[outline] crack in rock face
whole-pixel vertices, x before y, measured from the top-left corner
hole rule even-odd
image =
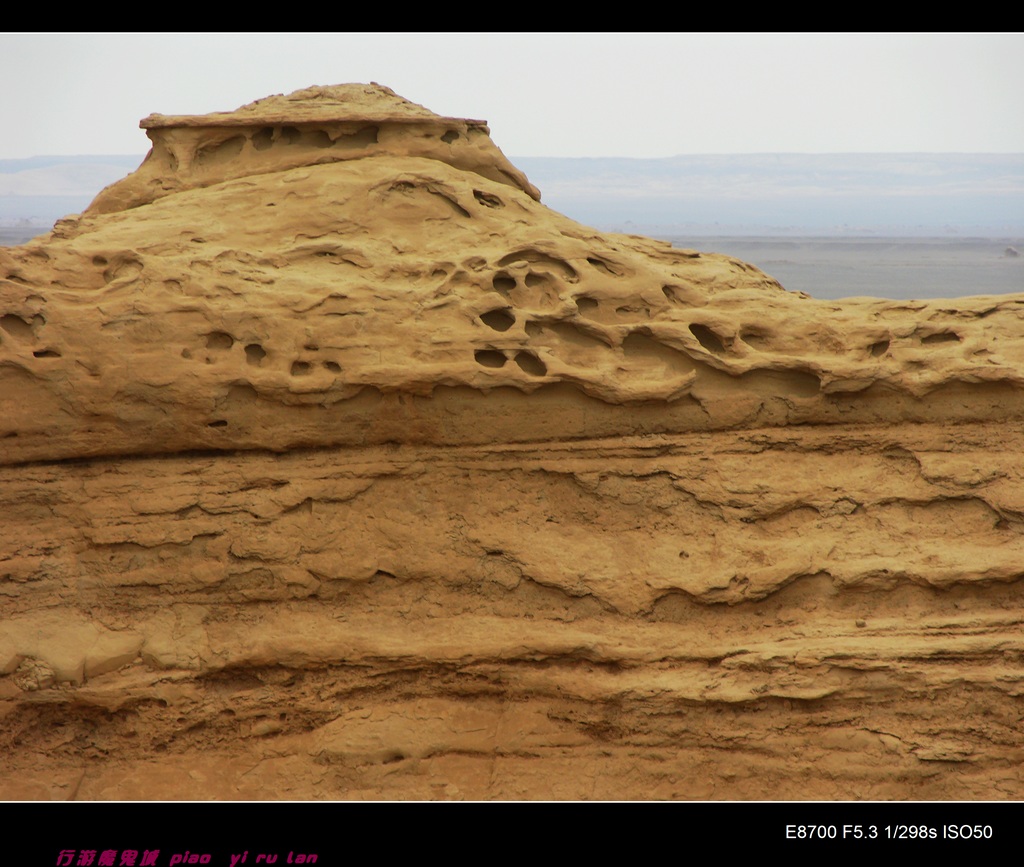
[[[310,88],[213,115],[146,117],[152,150],[139,169],[28,245],[0,249],[0,677],[0,797],[108,799],[975,799],[1024,797],[1018,759],[1024,505],[1024,297],[822,302],[788,291],[753,265],[644,238],[596,232],[544,207],[537,190],[491,141],[486,121],[439,116],[374,83]]]

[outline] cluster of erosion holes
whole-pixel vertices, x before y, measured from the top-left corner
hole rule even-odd
[[[4,342],[4,336],[12,338],[12,344],[20,342],[34,343],[37,339],[37,330],[46,323],[44,317],[38,313],[29,319],[13,314],[5,314],[0,317],[0,345]],[[33,350],[32,354],[36,358],[61,358],[61,352],[54,348],[45,346]]]
[[[527,337],[554,339],[565,353],[567,362],[589,366],[597,363],[615,343],[602,325],[623,325],[640,326],[622,341],[622,349],[629,358],[662,368],[666,375],[686,374],[695,368],[687,354],[658,341],[642,323],[650,319],[653,311],[642,303],[607,305],[586,294],[576,295],[575,302],[582,325],[561,318],[565,285],[579,283],[579,272],[569,263],[534,249],[527,249],[509,254],[501,259],[491,281],[491,288],[505,299],[506,304],[479,314],[480,322],[498,333],[508,332],[516,323],[516,308],[525,308],[539,317],[523,323]],[[502,368],[511,358],[527,375],[545,376],[548,368],[535,352],[521,348],[501,349],[494,340],[485,348],[474,350],[476,363],[487,368]],[[727,353],[726,342],[708,326],[694,322],[689,330],[704,349],[718,356]],[[699,307],[707,303],[695,290],[669,285],[662,289],[668,304]],[[633,276],[627,267],[608,258],[592,254],[585,261],[605,277]],[[544,314],[554,314],[549,320]]]
[[[306,343],[303,348],[308,355],[308,360],[296,360],[291,363],[290,372],[292,376],[306,376],[312,374],[318,366],[334,374],[341,374],[341,365],[335,361],[316,358],[314,354],[320,352],[320,347],[314,343]],[[208,351],[204,359],[209,365],[217,360],[219,354],[232,351],[236,344],[235,337],[223,331],[214,331],[206,335],[205,347]],[[250,343],[243,345],[246,362],[249,366],[261,367],[268,354],[260,343]],[[181,355],[186,358],[192,358],[192,352],[186,348]]]
[[[541,313],[559,310],[563,284],[578,284],[579,275],[576,269],[566,261],[530,248],[508,254],[498,261],[491,283],[493,290],[505,298],[506,304],[480,314],[481,323],[497,332],[506,332],[516,323],[515,308],[523,308]],[[502,350],[492,345],[474,352],[475,361],[482,366],[493,369],[503,367],[510,359],[529,376],[542,377],[548,373],[545,363],[535,352],[525,349]],[[583,350],[597,348],[606,349],[611,345],[596,335],[592,335],[567,322],[527,321],[524,326],[527,336],[536,337],[549,332],[561,343]],[[623,276],[626,272],[624,268],[596,255],[586,259],[591,266],[608,276]],[[583,312],[590,298],[576,302]]]
[[[484,325],[499,333],[508,332],[516,323],[516,308],[524,308],[541,315],[561,309],[563,284],[579,282],[578,271],[567,262],[534,249],[528,249],[509,254],[501,259],[491,281],[493,290],[504,297],[506,303],[482,313],[478,317]],[[613,343],[600,328],[582,328],[571,322],[537,320],[524,322],[524,329],[528,337],[553,336],[578,360],[587,362],[587,350],[612,348]],[[722,336],[707,324],[691,322],[688,330],[705,351],[720,358],[731,353],[735,337],[758,351],[773,351],[773,336],[768,330],[755,326],[743,326],[735,336]],[[605,307],[598,299],[582,294],[574,299],[580,318],[603,324],[636,324],[651,317],[651,308],[636,303]],[[662,362],[668,371],[683,373],[692,363],[687,355],[653,339],[648,330],[642,326],[623,340],[625,354],[643,355]],[[547,367],[534,351],[519,348],[503,349],[492,343],[485,348],[474,350],[475,361],[484,368],[502,368],[511,358],[526,374],[539,377],[547,375]],[[707,303],[695,290],[675,285],[664,285],[662,291],[669,305],[699,308]],[[962,336],[946,329],[930,333],[924,329],[916,329],[911,337],[923,348],[961,342]],[[606,276],[619,277],[627,275],[626,267],[593,254],[586,262]],[[890,351],[891,340],[885,337],[863,348],[873,357],[881,357]]]
[[[688,328],[702,346],[712,354],[721,355],[728,353],[727,340],[705,325],[693,322]],[[955,344],[962,341],[962,337],[955,332],[946,330],[931,333],[918,329],[911,336],[920,346],[929,348],[944,344]],[[763,351],[773,350],[771,334],[755,326],[740,328],[739,337],[743,342],[756,349]],[[885,338],[869,344],[865,350],[873,357],[880,357],[889,352],[892,342],[890,338]]]
[[[67,248],[52,248],[46,249],[39,248],[27,252],[21,263],[7,272],[2,279],[25,286],[51,285],[62,289],[92,291],[102,289],[116,282],[114,288],[129,286],[144,270],[144,263],[137,253],[130,250],[120,251],[108,256],[99,254],[91,255]],[[59,280],[53,280],[55,272],[59,274]],[[17,318],[16,314],[5,314]]]
[[[310,148],[349,151],[363,150],[377,144],[379,139],[380,127],[376,125],[361,125],[357,123],[337,123],[322,125],[301,125],[267,126],[258,129],[247,135],[239,133],[217,143],[201,147],[196,153],[195,164],[201,167],[221,164],[238,156],[248,142],[255,151],[263,152],[278,146],[302,146]],[[461,137],[458,130],[448,129],[437,137],[449,146]]]
[[[205,335],[205,351],[199,358],[209,365],[224,359],[227,354],[235,352],[237,346],[243,346],[246,365],[257,367],[262,367],[268,354],[262,345],[255,342],[243,344],[225,331],[214,331]],[[295,360],[291,363],[289,371],[292,376],[299,377],[309,376],[315,372],[318,366],[332,374],[341,374],[342,366],[334,360],[317,358],[315,354],[320,352],[320,347],[314,343],[306,343],[303,348],[307,358]],[[187,348],[181,351],[181,356],[186,359],[196,358],[193,351]],[[228,423],[222,419],[210,422],[209,427],[225,427]]]

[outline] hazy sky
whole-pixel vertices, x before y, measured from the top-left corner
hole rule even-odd
[[[137,121],[153,111],[168,114],[229,110],[258,98],[315,85],[374,80],[441,114],[488,119],[495,142],[510,156],[659,156],[702,153],[812,152],[1024,152],[1024,34],[689,34],[495,33],[180,34],[5,34],[0,34],[0,159],[53,154],[146,153],[148,143]]]

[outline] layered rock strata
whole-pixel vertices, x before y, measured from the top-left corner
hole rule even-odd
[[[537,192],[491,142],[484,122],[438,117],[378,86],[348,85],[265,99],[230,114],[145,119],[154,148],[142,167],[33,244],[0,250],[0,489],[5,531],[0,547],[0,798],[1021,798],[1020,710],[1024,299],[1012,295],[938,302],[818,301],[785,290],[754,266],[637,237],[597,233],[543,207]]]

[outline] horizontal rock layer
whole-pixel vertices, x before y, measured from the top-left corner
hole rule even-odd
[[[8,765],[4,797],[140,798],[369,797],[991,798],[1020,793],[1021,593],[1021,426],[921,427],[881,435],[855,428],[436,449],[406,446],[221,457],[211,455],[9,467],[0,487],[9,540],[0,573],[6,620],[0,655]]]
[[[465,443],[853,421],[871,424],[1020,417],[1023,303],[1016,297],[971,299],[962,303],[863,301],[827,304],[786,292],[752,265],[637,238],[599,235],[545,209],[527,196],[437,162],[397,157],[296,169],[177,194],[137,210],[67,221],[51,236],[20,248],[0,249],[0,462],[190,450],[360,445],[375,442]]]

